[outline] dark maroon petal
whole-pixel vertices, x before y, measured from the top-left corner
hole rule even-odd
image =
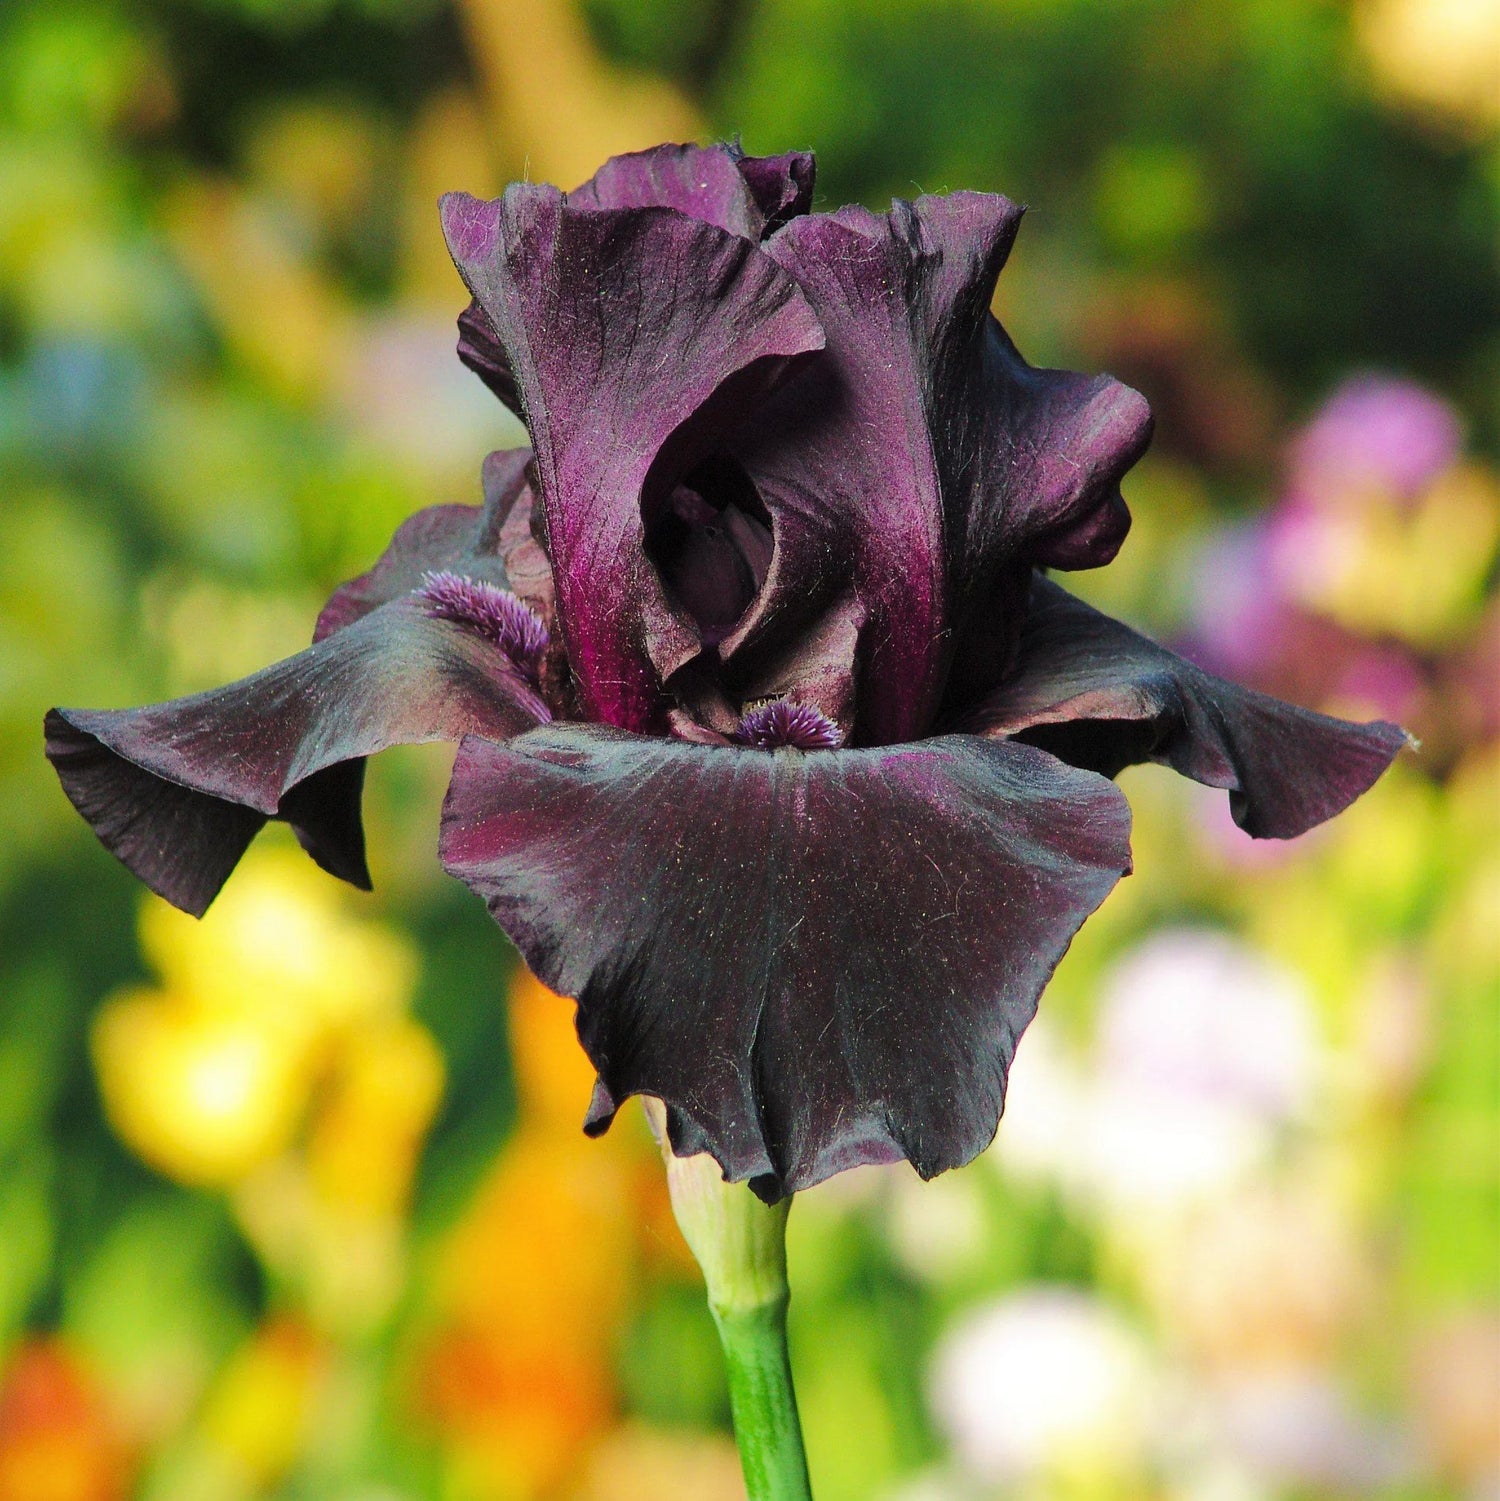
[[[761,235],[766,237],[792,218],[810,212],[814,194],[816,167],[814,155],[809,152],[790,152],[770,157],[738,156],[737,165],[763,216]]]
[[[777,553],[756,608],[722,648],[746,683],[758,683],[767,662],[820,616],[837,616],[858,634],[858,736],[867,743],[899,742],[923,733],[936,710],[948,666],[970,622],[988,611],[1007,572],[1035,555],[1062,566],[1096,564],[1113,556],[1129,519],[1118,497],[1119,478],[1144,448],[1151,424],[1144,400],[1116,382],[1027,366],[988,309],[1023,210],[1001,196],[959,193],[896,204],[883,218],[858,209],[793,219],[765,248],[796,277],[827,333],[827,354],[753,419],[736,448],[772,517]]]
[[[443,199],[443,223],[456,264],[494,324],[514,370],[532,440],[560,627],[585,715],[633,729],[661,728],[668,708],[661,682],[699,654],[702,638],[688,613],[670,601],[644,550],[645,526],[685,476],[786,372],[793,358],[821,347],[822,334],[795,282],[745,239],[668,209],[580,210],[550,187],[519,184],[491,203],[456,194]]]
[[[908,1158],[925,1177],[971,1159],[994,1135],[1014,1046],[1070,937],[1129,867],[1129,810],[1115,787],[1030,747],[960,736],[877,750],[765,751],[642,738],[595,726],[550,726],[500,746],[469,738],[461,747],[443,816],[443,863],[478,891],[543,982],[578,1001],[578,1034],[603,1083],[592,1129],[602,1129],[614,1104],[639,1091],[667,1101],[676,1145],[710,1150],[729,1175],[773,1199],[857,1164]]]
[[[810,208],[815,168],[811,153],[792,153],[766,158],[747,157],[733,145],[669,144],[610,158],[588,182],[566,195],[570,206],[587,209],[669,208],[737,235],[756,241],[791,217]]]
[[[811,209],[816,164],[811,153],[794,152],[772,157],[747,157],[736,146],[721,144],[711,146],[667,145],[612,158],[590,180],[566,196],[571,207],[612,209],[666,207],[757,242],[793,217]],[[459,317],[458,356],[510,410],[521,416],[520,398],[509,360],[492,321],[476,300]]]
[[[1382,721],[1359,725],[1310,711],[1212,676],[1071,596],[1050,580],[1037,578],[1022,638],[1019,662],[1012,677],[963,719],[964,727],[986,735],[1022,737],[1073,764],[1113,776],[1127,765],[1154,760],[1209,786],[1228,789],[1235,822],[1256,837],[1293,838],[1343,810],[1375,782],[1410,738],[1398,726]]]
[[[375,610],[295,656],[228,687],[145,708],[115,711],[52,710],[46,718],[47,750],[68,796],[108,849],[159,895],[200,916],[267,817],[288,821],[315,859],[334,874],[368,887],[358,809],[363,757],[395,744],[515,734],[549,717],[531,682],[476,624],[437,618],[422,595],[413,594]]]

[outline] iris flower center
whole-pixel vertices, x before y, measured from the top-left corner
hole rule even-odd
[[[742,467],[726,454],[716,453],[696,465],[646,517],[646,551],[671,597],[692,618],[706,645],[713,646],[730,634],[764,583],[773,550],[769,517],[756,488]]]

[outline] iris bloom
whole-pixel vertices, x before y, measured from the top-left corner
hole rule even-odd
[[[1002,196],[965,192],[816,215],[810,155],[750,158],[729,147],[665,147],[612,160],[576,192],[518,183],[492,202],[454,193],[441,204],[448,247],[474,299],[460,321],[459,355],[526,424],[532,446],[488,458],[482,507],[438,506],[408,519],[376,565],[329,600],[308,650],[227,688],[139,710],[52,712],[47,749],[70,798],[110,850],[169,902],[201,914],[267,818],[283,819],[325,870],[367,886],[359,801],[364,758],[397,742],[460,741],[441,826],[444,866],[478,891],[541,980],[578,1003],[577,1031],[599,1078],[586,1128],[601,1132],[629,1094],[659,1096],[678,1153],[706,1152],[770,1200],[857,1164],[908,1158],[925,1177],[972,1159],[994,1135],[1014,1047],[1070,937],[1130,866],[1128,806],[1110,778],[1151,759],[1229,793],[1236,819],[1251,835],[1287,839],[1334,815],[1372,784],[1406,739],[1392,724],[1345,724],[1216,679],[1072,597],[1050,574],[1108,563],[1130,525],[1118,485],[1151,435],[1146,401],[1118,382],[1028,366],[989,309],[1023,210]]]

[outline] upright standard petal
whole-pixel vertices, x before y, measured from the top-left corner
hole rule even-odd
[[[687,611],[671,603],[644,549],[647,522],[695,465],[710,455],[756,401],[781,381],[796,358],[822,347],[822,331],[794,281],[745,239],[666,208],[576,210],[553,188],[518,184],[490,203],[454,193],[443,200],[444,227],[455,262],[496,329],[514,374],[532,441],[561,631],[586,717],[641,731],[664,726],[669,704],[660,684],[702,650],[701,636]]]
[[[749,157],[733,144],[719,143],[705,147],[692,144],[669,144],[613,157],[586,183],[566,195],[571,207],[613,209],[666,207],[756,242],[789,219],[810,209],[816,168],[811,153],[794,152],[772,157]]]
[[[604,1128],[615,1103],[638,1091],[664,1099],[678,1147],[712,1152],[727,1174],[773,1200],[856,1164],[908,1158],[925,1177],[969,1160],[993,1137],[1016,1041],[1073,933],[1129,867],[1129,809],[1114,786],[1030,747],[959,737],[864,751],[743,749],[642,738],[599,727],[556,726],[499,745],[470,738],[461,747],[443,816],[444,865],[478,891],[543,982],[578,1001],[578,1034],[602,1081],[593,1127]]]
[[[1011,575],[1035,557],[1062,566],[1090,566],[1112,557],[1129,520],[1118,494],[1119,478],[1144,449],[1151,423],[1144,400],[1117,382],[1028,367],[988,310],[993,288],[1019,226],[1022,209],[996,194],[958,193],[897,203],[883,218],[859,209],[794,219],[765,247],[799,282],[828,334],[828,354],[755,417],[737,449],[771,513],[777,553],[760,602],[724,650],[752,692],[767,677],[793,674],[784,658],[811,618],[841,617],[858,637],[859,737],[869,743],[895,743],[924,733],[937,707],[946,673],[969,622],[1007,595]]]
[[[510,597],[498,559],[479,551],[491,521],[479,508],[439,506],[405,522],[377,566],[336,593],[322,614],[313,647],[234,685],[160,705],[121,711],[52,710],[46,718],[47,750],[67,794],[107,847],[157,893],[190,913],[203,913],[267,818],[283,818],[318,864],[356,885],[369,886],[360,815],[363,758],[392,744],[519,732],[550,717],[534,679],[536,666],[499,627],[521,605]]]
[[[1072,596],[1048,579],[1036,578],[1016,669],[1009,679],[960,720],[964,728],[990,736],[1018,737],[1045,748],[1070,764],[1113,776],[1127,765],[1154,760],[1207,785],[1228,789],[1235,821],[1254,837],[1293,838],[1342,811],[1377,780],[1410,739],[1398,726],[1382,721],[1358,724],[1316,713],[1212,676]]]
[[[793,152],[771,157],[750,157],[732,144],[706,146],[669,144],[612,158],[587,182],[567,195],[568,204],[576,208],[616,209],[666,207],[756,242],[791,218],[810,211],[816,166],[811,153]],[[458,355],[507,407],[521,416],[520,400],[507,355],[490,317],[476,299],[459,317]]]

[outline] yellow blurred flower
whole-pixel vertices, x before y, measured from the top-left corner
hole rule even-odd
[[[288,1145],[301,1119],[309,1079],[305,1052],[291,1049],[277,1030],[239,1013],[220,1013],[151,992],[135,991],[114,996],[103,1009],[94,1028],[93,1053],[106,1112],[121,1137],[148,1163],[179,1181],[199,1186],[231,1183]]]
[[[576,0],[466,0],[460,8],[478,69],[491,88],[511,154],[531,179],[573,184],[585,180],[606,157],[619,152],[642,149],[664,140],[689,140],[699,133],[700,124],[690,103],[666,80],[622,71],[603,59],[590,39],[583,6]]]
[[[590,1142],[579,1129],[594,1075],[574,1035],[570,1004],[522,974],[512,991],[512,1041],[522,1113],[521,1126],[443,1250],[435,1283],[439,1328],[420,1367],[418,1401],[443,1429],[453,1461],[457,1493],[493,1501],[522,1501],[555,1495],[577,1468],[580,1452],[613,1423],[615,1403],[612,1355],[638,1276],[640,1242],[651,1196],[643,1190],[662,1173],[643,1140],[618,1126],[604,1141]]]
[[[400,1011],[416,978],[417,959],[408,943],[375,923],[351,917],[344,892],[297,850],[268,847],[252,851],[203,920],[191,918],[162,901],[147,901],[141,916],[141,948],[170,991],[208,1000],[217,1007],[275,1018],[275,1024],[289,1030],[325,1033]]]
[[[529,1122],[577,1132],[589,1103],[595,1075],[574,1030],[576,1004],[551,992],[527,971],[520,970],[511,982],[508,995],[508,1013],[513,1061],[522,1110]]]
[[[1495,0],[1367,0],[1359,14],[1359,36],[1368,60],[1380,84],[1399,101],[1445,119],[1476,134],[1500,121],[1500,4]]]
[[[117,1131],[146,1161],[181,1181],[202,1185],[234,1183],[288,1148],[305,1116],[310,1091],[339,1045],[356,1048],[351,1077],[364,1077],[364,1117],[380,1117],[374,1131],[399,1127],[398,1199],[404,1195],[415,1146],[408,1138],[424,1129],[441,1087],[441,1067],[429,1038],[398,1015],[416,973],[412,951],[390,932],[347,916],[332,883],[298,854],[272,848],[252,854],[206,918],[199,923],[153,898],[142,907],[141,946],[165,983],[159,990],[135,989],[109,998],[95,1022],[93,1052],[106,1110]],[[388,1113],[369,1097],[393,1090],[395,1108]],[[372,1023],[377,1041],[361,1040],[356,1025]]]
[[[277,391],[295,399],[318,399],[348,352],[355,325],[355,313],[333,279],[314,265],[294,229],[273,204],[228,183],[201,181],[181,192],[168,217],[171,238],[205,295],[229,344],[256,375]]]
[[[401,1019],[354,1036],[338,1063],[332,1086],[313,1123],[308,1145],[309,1170],[320,1197],[329,1203],[370,1217],[398,1216],[404,1208],[422,1141],[441,1100],[444,1080],[443,1058],[428,1031],[412,1021]]]
[[[275,1318],[249,1338],[231,1358],[210,1392],[202,1420],[203,1436],[248,1488],[257,1491],[276,1482],[291,1468],[305,1447],[327,1366],[327,1355],[309,1328],[290,1318]]]

